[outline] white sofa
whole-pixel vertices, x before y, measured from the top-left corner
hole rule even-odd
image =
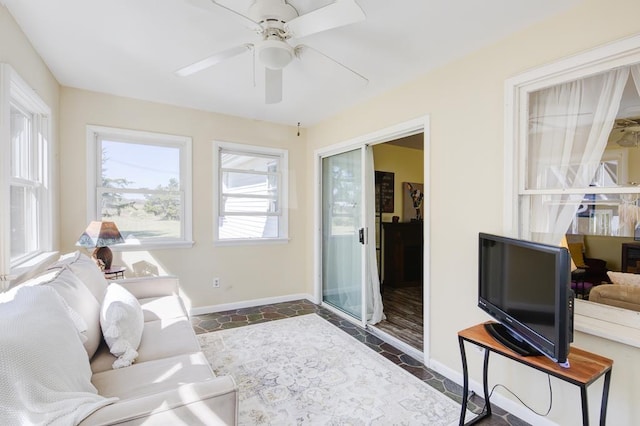
[[[129,425],[150,424],[190,425],[195,424],[220,425],[237,425],[237,386],[230,376],[216,377],[200,348],[183,303],[178,293],[178,280],[173,277],[134,278],[116,281],[138,302],[141,311],[139,345],[128,352],[138,355],[130,366],[113,369],[114,363],[124,361],[111,354],[100,325],[101,308],[103,322],[113,288],[89,257],[78,251],[63,257],[46,272],[0,295],[0,338],[6,351],[0,370],[0,396],[5,402],[0,408],[0,422],[96,425],[117,424]],[[130,330],[124,319],[119,324],[126,334]]]

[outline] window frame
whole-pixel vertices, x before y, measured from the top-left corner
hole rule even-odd
[[[250,245],[284,243],[289,242],[289,232],[288,215],[289,205],[288,201],[289,177],[288,150],[284,149],[220,141],[213,141],[213,245]],[[278,207],[275,212],[267,215],[279,217],[278,224],[278,237],[245,238],[221,239],[219,235],[219,227],[220,219],[225,216],[221,214],[222,198],[222,176],[223,170],[220,164],[220,154],[223,150],[230,153],[260,157],[279,157],[279,170],[275,173],[279,174],[277,191],[279,195],[277,202]]]
[[[192,141],[191,137],[144,131],[92,125],[86,125],[87,149],[87,223],[94,220],[99,220],[101,207],[98,202],[99,198],[98,193],[102,188],[98,185],[102,176],[102,154],[98,147],[102,139],[113,138],[119,142],[154,146],[179,148],[180,155],[179,165],[180,169],[180,190],[184,193],[181,214],[181,238],[157,238],[129,240],[122,244],[115,245],[110,247],[113,251],[121,251],[145,249],[180,248],[189,248],[193,246],[192,235],[193,222],[192,217]],[[136,190],[126,189],[122,192],[141,192]],[[152,188],[148,192],[155,192]]]
[[[2,158],[0,170],[0,202],[2,210],[0,226],[0,271],[0,288],[7,287],[6,283],[16,279],[33,268],[49,260],[53,255],[53,229],[52,186],[51,109],[19,74],[8,64],[0,63],[0,158]],[[11,260],[11,214],[10,195],[12,187],[29,187],[35,196],[36,211],[33,215],[31,234],[31,238],[35,249]],[[12,176],[13,151],[11,144],[11,108],[15,108],[30,117],[30,132],[28,152],[28,160],[29,176]]]
[[[528,109],[529,93],[551,86],[586,77],[620,67],[640,62],[640,35],[634,35],[528,71],[509,79],[505,83],[504,174],[504,233],[518,238],[521,225],[519,221],[519,196],[525,194],[539,194],[541,190],[527,190],[524,186],[525,181],[526,147],[528,124]],[[574,330],[640,348],[640,317],[633,311],[576,299],[574,306]],[[638,193],[638,188],[599,188],[598,193]],[[573,189],[543,190],[543,193],[582,194],[584,189]]]

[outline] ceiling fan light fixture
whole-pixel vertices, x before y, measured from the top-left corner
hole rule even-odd
[[[637,147],[638,145],[638,132],[634,131],[627,131],[629,132],[625,132],[624,136],[617,141],[617,144],[622,147]]]
[[[260,43],[257,49],[258,50],[257,54],[260,61],[268,68],[275,70],[283,69],[285,67],[292,61],[295,55],[293,48],[286,42],[279,40],[267,39]]]

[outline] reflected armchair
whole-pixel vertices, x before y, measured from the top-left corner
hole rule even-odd
[[[591,288],[602,283],[609,283],[610,281],[607,274],[608,270],[605,259],[590,258],[586,256],[586,249],[583,235],[575,234],[566,234],[568,246],[571,257],[577,268],[576,270],[572,271],[572,288],[580,295],[584,297],[588,295]]]

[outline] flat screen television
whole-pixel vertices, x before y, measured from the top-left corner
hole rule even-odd
[[[567,248],[484,233],[479,233],[479,281],[478,306],[499,322],[488,323],[487,328],[491,335],[506,346],[522,355],[544,355],[562,365],[568,366],[568,357],[570,344],[573,340],[573,292],[570,287],[570,257]]]

